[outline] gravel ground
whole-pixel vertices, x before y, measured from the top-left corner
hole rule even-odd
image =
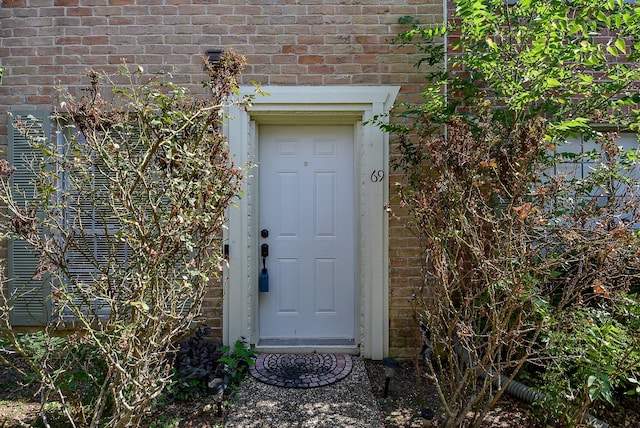
[[[353,368],[351,374],[341,381],[320,388],[300,389],[283,388],[264,384],[249,376],[243,381],[238,396],[238,401],[234,404],[227,417],[225,427],[255,428],[270,427],[276,428],[305,427],[383,428],[383,424],[377,404],[371,392],[371,387],[363,360],[359,358],[353,358]]]

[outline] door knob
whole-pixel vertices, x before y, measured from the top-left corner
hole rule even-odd
[[[260,233],[262,238],[267,238],[269,235],[269,231],[266,229],[262,229]]]

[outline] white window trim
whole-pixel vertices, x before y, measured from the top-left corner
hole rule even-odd
[[[392,106],[400,88],[396,86],[272,86],[261,88],[270,96],[257,96],[249,109],[234,107],[229,110],[231,118],[225,127],[233,157],[238,165],[245,165],[257,159],[257,140],[256,123],[304,124],[356,122],[355,134],[357,221],[357,299],[360,303],[356,310],[357,351],[365,358],[381,359],[389,354],[388,264],[388,215],[385,208],[388,198],[388,135],[373,124],[362,124],[378,115],[384,115]],[[255,171],[250,171],[243,185],[243,196],[237,200],[237,206],[229,209],[225,241],[230,247],[229,266],[224,273],[223,338],[227,345],[242,337],[254,345],[258,339],[257,243],[258,217],[258,185]],[[384,180],[375,182],[371,179],[373,171],[383,171]],[[253,94],[253,87],[242,87],[240,95]]]

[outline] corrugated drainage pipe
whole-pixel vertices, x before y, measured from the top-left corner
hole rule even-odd
[[[546,401],[547,398],[544,394],[517,381],[513,380],[506,385],[506,392],[518,399],[528,404],[531,404],[538,401]],[[585,420],[594,428],[609,428],[608,424],[585,412],[584,416]],[[501,374],[493,381],[493,385],[498,388],[501,388],[510,378]]]
[[[532,404],[539,401],[546,401],[547,399],[546,395],[517,381],[513,380],[509,383],[509,377],[501,374],[492,382],[496,388],[501,389],[505,383],[506,385],[506,392],[518,399],[528,404]],[[471,359],[469,354],[459,343],[456,336],[453,340],[456,351],[466,364],[470,365]],[[584,416],[585,420],[594,428],[609,428],[608,424],[585,412]],[[484,373],[481,377],[485,377]]]

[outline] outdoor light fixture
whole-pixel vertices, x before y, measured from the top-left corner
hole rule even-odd
[[[432,420],[434,419],[435,415],[435,411],[429,408],[422,408],[420,412],[421,417],[423,422],[423,427],[426,427],[433,426]]]
[[[205,54],[208,59],[209,63],[212,65],[217,65],[219,61],[221,56],[224,52],[224,50],[218,49],[209,49],[211,50],[207,50]]]
[[[394,377],[396,371],[399,366],[398,361],[392,358],[384,358],[382,361],[382,365],[384,366],[385,376],[385,384],[383,396],[385,398],[387,397],[390,380]]]

